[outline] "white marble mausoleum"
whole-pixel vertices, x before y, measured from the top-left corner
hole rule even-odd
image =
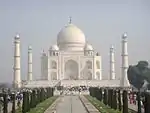
[[[115,72],[115,65],[114,50],[113,45],[110,49],[110,78],[107,80],[103,80],[102,73],[102,63],[101,56],[93,47],[90,43],[88,43],[87,39],[82,31],[75,25],[70,22],[70,23],[62,28],[58,34],[56,44],[52,45],[47,51],[43,51],[41,58],[41,79],[39,80],[33,80],[32,77],[32,48],[33,47],[29,46],[28,53],[28,70],[27,81],[22,84],[21,82],[20,61],[20,37],[18,34],[15,38],[14,67],[14,79],[13,84],[14,82],[15,87],[21,87],[21,83],[23,88],[24,87],[45,87],[58,85],[69,86],[77,86],[81,85],[90,86],[113,87],[125,87],[129,86],[127,78],[128,59],[127,44],[127,35],[123,33],[122,40],[122,52],[121,56],[122,60],[122,74],[120,78],[121,79],[116,79]]]
[[[78,27],[73,24],[68,24],[68,25],[61,29],[57,36],[57,44],[50,46],[49,51],[48,50],[47,55],[44,51],[41,60],[41,69],[42,81],[43,79],[46,80],[100,80],[102,79],[101,64],[101,58],[100,54],[93,49],[92,45],[88,43],[84,34]]]

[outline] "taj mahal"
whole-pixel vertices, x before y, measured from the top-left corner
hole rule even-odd
[[[58,33],[57,41],[57,45],[52,45],[49,50],[48,54],[47,56],[44,52],[42,58],[42,71],[43,79],[48,80],[94,80],[92,79],[100,80],[102,79],[101,70],[101,56],[96,52],[94,50],[92,46],[86,42],[85,36],[84,34],[79,28],[72,24],[70,24],[66,26]]]
[[[93,86],[110,87],[108,86],[115,87],[129,87],[129,83],[127,79],[128,60],[127,43],[127,34],[123,34],[122,37],[122,53],[120,58],[122,58],[122,66],[121,75],[120,79],[116,79],[115,70],[115,66],[114,49],[113,45],[110,49],[110,79],[106,80],[103,79],[102,66],[102,57],[92,46],[87,40],[83,32],[75,25],[71,21],[65,26],[61,29],[57,36],[57,44],[52,45],[47,51],[48,52],[43,51],[41,58],[41,79],[39,80],[33,80],[32,77],[32,48],[33,47],[29,46],[28,51],[28,71],[27,78],[26,82],[22,83],[20,71],[20,61],[21,63],[20,54],[20,36],[18,35],[15,36],[14,47],[15,45],[14,54],[14,78],[13,83],[15,87],[43,87],[59,85],[64,86],[78,86],[82,85],[87,86]]]

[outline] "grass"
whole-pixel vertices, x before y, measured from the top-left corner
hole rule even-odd
[[[84,96],[99,110],[100,113],[121,113],[121,111],[112,109],[108,106],[107,106],[104,104],[102,104],[104,103],[100,101],[95,98],[92,97],[87,95],[88,96]]]
[[[112,109],[108,106],[106,105],[102,102],[91,96],[87,95],[85,97],[98,109],[100,113],[122,113],[122,111]],[[129,110],[128,109],[128,113],[137,113],[135,111]]]
[[[49,108],[48,107],[58,98],[58,96],[54,96],[52,97],[51,97],[40,103],[34,108],[33,108],[28,112],[26,113],[44,113],[45,110]],[[17,113],[22,113],[21,108],[18,108],[16,112]]]

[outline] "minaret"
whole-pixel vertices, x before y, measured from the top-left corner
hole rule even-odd
[[[116,78],[115,75],[115,63],[114,52],[114,48],[113,45],[110,49],[110,79],[113,80]]]
[[[48,55],[47,57],[46,52],[44,52],[44,49],[41,57],[41,76],[42,80],[48,80],[47,76],[48,78],[48,70],[49,72],[48,65]]]
[[[19,35],[16,35],[14,39],[14,78],[13,82],[14,88],[20,88],[21,86],[21,75],[20,68],[21,70],[20,63],[20,39]]]
[[[127,33],[123,34],[122,39],[122,66],[121,75],[120,86],[123,87],[128,87],[129,85],[129,83],[127,77],[128,63],[128,55],[127,42],[127,34],[125,34]]]
[[[48,61],[48,69],[47,72],[48,70],[47,80],[51,80],[50,71],[50,50],[49,50],[47,55]]]
[[[30,45],[28,48],[28,72],[27,81],[31,81],[32,79],[32,47]]]

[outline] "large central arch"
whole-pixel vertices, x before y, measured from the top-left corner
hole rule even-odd
[[[64,78],[70,80],[77,80],[78,78],[78,70],[79,72],[78,67],[78,63],[76,61],[72,60],[68,60],[65,64],[65,71],[64,69],[65,73],[64,77],[65,76]]]

